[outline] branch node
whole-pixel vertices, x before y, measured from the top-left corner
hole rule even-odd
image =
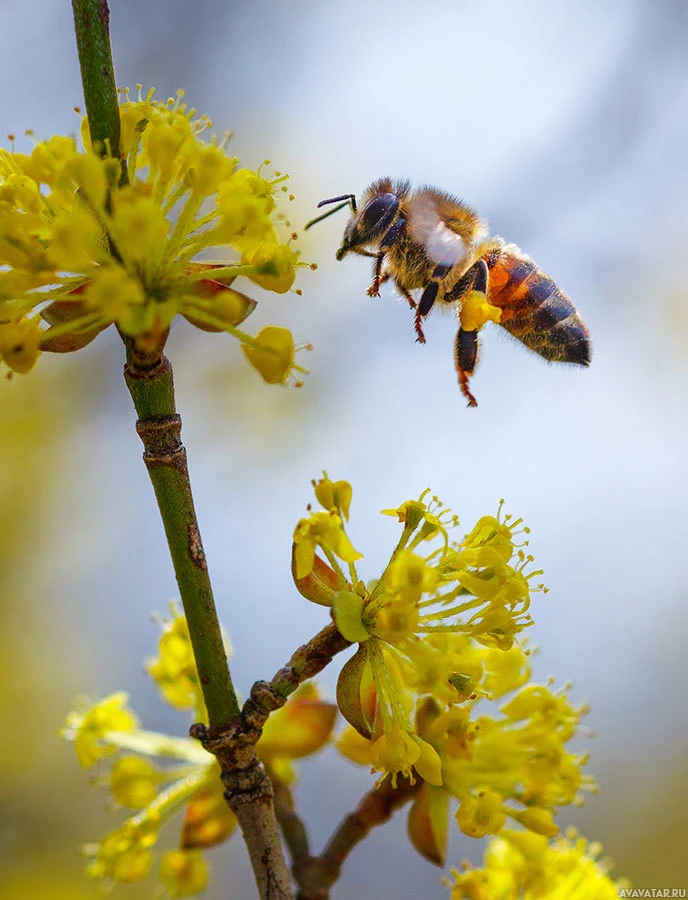
[[[178,468],[182,465],[186,465],[185,450],[181,442],[181,417],[177,414],[137,420],[136,429],[145,447],[144,458],[147,465],[172,465]]]

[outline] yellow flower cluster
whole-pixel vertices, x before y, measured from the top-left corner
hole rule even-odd
[[[580,771],[587,759],[567,752],[566,745],[577,731],[584,708],[572,706],[564,692],[555,692],[550,685],[530,685],[529,653],[518,636],[532,623],[529,612],[532,592],[544,591],[527,551],[527,529],[507,515],[484,516],[460,542],[452,541],[449,531],[458,524],[455,516],[427,493],[385,514],[394,515],[403,526],[401,536],[381,577],[365,585],[354,566],[359,557],[344,529],[352,489],[344,482],[331,482],[326,475],[315,486],[316,499],[327,509],[300,521],[294,533],[293,570],[296,586],[305,597],[330,608],[341,635],[360,646],[339,674],[337,704],[351,727],[340,739],[339,748],[351,760],[366,763],[396,784],[397,778],[422,779],[411,808],[408,832],[417,850],[437,863],[444,860],[450,800],[458,800],[457,823],[463,832],[474,837],[500,833],[510,818],[534,833],[551,836],[559,831],[552,818],[560,807],[580,801],[581,789],[591,789],[594,783]]]
[[[567,835],[550,842],[546,837],[528,832],[507,831],[489,844],[485,856],[485,866],[481,869],[471,869],[466,865],[461,872],[453,871],[454,881],[451,892],[451,900],[617,900],[623,882],[611,880],[608,864],[600,860],[601,849],[599,845],[588,843],[571,829]]]
[[[177,738],[141,729],[136,716],[127,705],[127,694],[116,693],[93,704],[83,700],[68,716],[60,735],[74,742],[79,763],[88,769],[102,759],[114,757],[108,775],[97,780],[106,783],[114,803],[137,812],[97,843],[86,845],[87,875],[106,884],[139,881],[148,875],[155,863],[155,847],[162,827],[183,812],[181,834],[178,848],[161,854],[157,875],[168,897],[194,896],[206,887],[209,869],[201,851],[226,840],[236,828],[236,818],[225,802],[216,759],[191,738]],[[294,694],[285,707],[270,716],[257,747],[259,755],[273,776],[289,782],[296,776],[291,761],[318,752],[328,740],[336,718],[336,705],[322,701],[314,687],[307,686]],[[186,620],[173,610],[173,619],[164,623],[156,657],[147,666],[163,698],[177,709],[202,710],[202,695],[195,670]],[[154,757],[168,764],[152,762]]]
[[[253,337],[237,328],[257,304],[232,286],[237,276],[245,276],[267,290],[283,293],[291,289],[300,262],[289,237],[281,239],[276,203],[287,176],[277,173],[272,177],[241,167],[226,151],[226,142],[201,139],[212,123],[182,102],[183,91],[166,103],[157,103],[151,90],[144,98],[133,100],[124,92],[121,107],[121,158],[113,159],[107,147],[91,148],[87,118],[82,121],[83,151],[72,138],[57,136],[36,144],[30,154],[0,149],[0,359],[11,371],[26,373],[33,367],[41,351],[68,352],[82,348],[112,323],[146,352],[160,353],[172,322],[179,314],[204,331],[224,331],[239,339],[250,362],[269,383],[282,383],[303,370],[294,363],[294,343],[288,330],[271,325]],[[229,262],[213,263],[194,261],[213,247],[230,252]]]

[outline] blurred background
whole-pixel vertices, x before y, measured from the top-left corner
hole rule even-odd
[[[234,0],[114,0],[112,30],[118,84],[155,86],[162,99],[184,86],[189,103],[212,117],[219,132],[233,128],[232,151],[250,168],[266,158],[291,175],[290,219],[299,229],[322,198],[355,191],[386,173],[456,192],[488,218],[494,232],[523,247],[571,295],[593,334],[593,363],[587,371],[549,365],[490,327],[473,387],[481,407],[468,411],[457,387],[452,358],[453,322],[438,315],[426,324],[427,345],[415,344],[410,311],[388,286],[379,300],[368,299],[369,265],[364,259],[333,260],[347,218],[343,211],[307,233],[300,242],[304,257],[320,267],[299,277],[304,296],[263,297],[250,325],[278,322],[314,346],[305,363],[312,371],[301,390],[268,387],[245,365],[234,341],[178,325],[169,342],[201,527],[222,619],[234,643],[233,677],[245,696],[255,678],[270,676],[327,618],[297,594],[289,578],[290,532],[311,498],[309,481],[323,471],[354,483],[351,535],[369,578],[378,573],[397,537],[393,521],[377,514],[432,487],[470,529],[477,516],[494,512],[500,498],[532,528],[531,548],[551,590],[534,602],[535,677],[574,681],[573,699],[591,702],[590,737],[579,741],[601,786],[584,808],[559,817],[597,840],[636,887],[686,887],[687,794],[686,639],[688,301],[684,266],[688,233],[688,11],[684,0],[560,0],[406,2]],[[188,723],[161,703],[141,667],[160,633],[150,615],[166,610],[175,585],[121,374],[122,346],[110,331],[79,355],[43,357],[33,374],[0,383],[0,747],[0,864],[4,897],[20,900],[96,897],[97,890],[84,878],[78,848],[120,821],[55,735],[76,695],[127,690],[147,727],[184,734]],[[69,4],[45,0],[4,0],[0,13],[1,135],[33,128],[39,138],[78,129],[72,107],[82,103]],[[409,848],[403,813],[351,854],[334,898],[447,897],[438,872]],[[371,783],[369,774],[332,754],[303,765],[298,797],[316,849]],[[214,852],[210,900],[254,897],[244,845],[236,838]],[[454,831],[450,862],[480,858],[481,846]],[[117,893],[119,897],[151,897],[153,882]],[[323,678],[331,694],[338,667]]]

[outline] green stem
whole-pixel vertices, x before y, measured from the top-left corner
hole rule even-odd
[[[119,158],[120,118],[109,32],[109,21],[110,15],[107,0],[72,0],[76,38],[86,111],[88,118],[92,144],[98,153]]]
[[[137,430],[145,447],[144,458],[155,493],[164,527],[190,635],[200,683],[211,727],[221,728],[238,718],[240,711],[230,675],[193,501],[185,449],[181,441],[181,418],[176,414],[172,367],[164,355],[152,365],[144,366],[127,341],[127,364],[123,373],[138,415]]]

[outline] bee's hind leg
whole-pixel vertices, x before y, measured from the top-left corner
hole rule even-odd
[[[469,331],[459,328],[456,338],[455,347],[455,363],[461,392],[467,400],[469,407],[477,407],[478,403],[469,388],[469,380],[472,375],[476,365],[479,345],[477,331]]]

